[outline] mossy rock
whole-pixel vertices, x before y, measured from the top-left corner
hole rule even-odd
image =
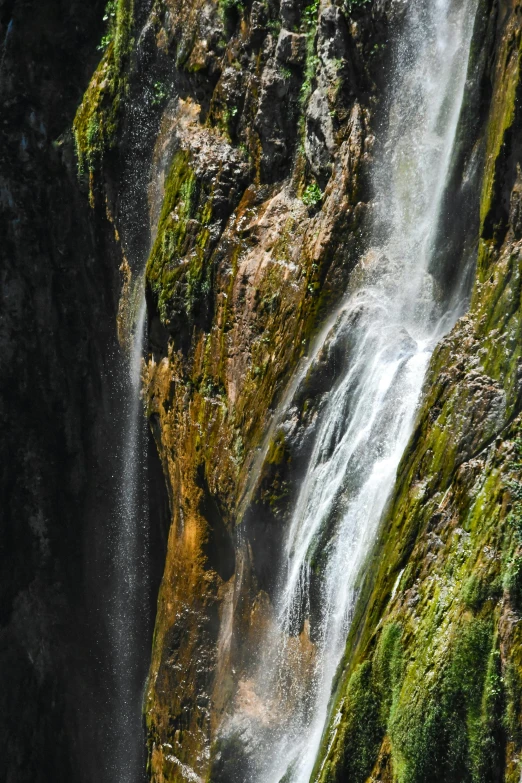
[[[74,119],[73,128],[77,153],[79,174],[88,176],[91,202],[93,202],[94,176],[108,150],[113,149],[117,142],[117,133],[124,103],[127,84],[126,70],[132,48],[132,31],[134,15],[134,0],[118,0],[114,7],[114,13],[109,20],[108,32],[102,43],[106,48],[102,58],[93,76]]]
[[[164,199],[158,225],[157,236],[148,260],[146,274],[147,282],[162,323],[180,344],[190,338],[191,325],[197,323],[204,326],[207,320],[212,286],[212,268],[209,257],[210,223],[212,216],[212,193],[198,178],[191,165],[190,153],[181,150],[174,156],[166,182]]]

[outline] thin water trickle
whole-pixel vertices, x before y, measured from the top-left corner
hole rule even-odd
[[[115,708],[113,720],[114,740],[109,761],[115,783],[137,783],[142,780],[145,763],[141,714],[142,709],[143,663],[146,659],[148,596],[147,573],[147,535],[146,422],[142,409],[141,392],[141,372],[146,333],[146,304],[143,280],[138,280],[134,307],[129,316],[127,350],[124,359],[122,390],[122,403],[124,407],[124,428],[119,495],[116,515],[113,548],[113,596],[111,608],[111,625],[115,692],[113,701]]]
[[[477,0],[413,0],[408,5],[404,26],[394,51],[386,125],[380,129],[381,145],[373,169],[374,200],[370,248],[361,260],[343,304],[323,343],[342,346],[346,371],[328,396],[316,427],[314,444],[289,524],[283,572],[275,608],[276,620],[266,635],[248,685],[263,721],[238,708],[225,730],[247,739],[248,781],[256,783],[309,783],[324,730],[334,674],[344,651],[356,597],[359,573],[374,541],[380,521],[394,485],[397,468],[412,431],[427,366],[435,346],[463,312],[467,303],[465,262],[450,297],[444,295],[431,273],[445,186],[448,179],[465,84]],[[284,427],[285,409],[279,412],[278,420]],[[286,413],[293,402],[285,401]]]

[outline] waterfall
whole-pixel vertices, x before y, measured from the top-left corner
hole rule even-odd
[[[392,57],[386,120],[378,131],[379,144],[372,175],[374,193],[369,248],[360,261],[338,313],[317,351],[338,348],[343,358],[343,373],[325,399],[314,425],[313,445],[289,523],[280,584],[275,601],[275,618],[264,639],[254,667],[239,687],[248,693],[224,728],[224,735],[239,737],[247,748],[248,780],[257,783],[309,783],[325,727],[333,679],[342,656],[357,595],[357,585],[395,481],[397,467],[411,435],[426,371],[434,347],[467,307],[465,260],[451,295],[439,289],[434,267],[437,232],[465,88],[470,46],[477,0],[411,0]],[[292,395],[277,416],[282,429],[292,416]]]
[[[112,544],[113,582],[109,612],[112,642],[114,692],[111,699],[113,706],[113,738],[110,744],[109,767],[113,783],[136,783],[143,780],[145,760],[142,714],[144,664],[148,659],[147,641],[148,589],[147,581],[148,565],[148,516],[146,460],[147,427],[141,400],[141,370],[146,334],[146,305],[143,274],[134,286],[129,309],[122,381],[123,433],[119,490]]]

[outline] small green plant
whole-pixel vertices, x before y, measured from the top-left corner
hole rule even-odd
[[[280,70],[281,75],[282,75],[285,80],[289,80],[292,76],[292,72],[289,68],[285,67],[281,67]]]
[[[106,32],[103,36],[100,43],[97,47],[97,51],[105,51],[114,38],[116,24],[117,10],[117,5],[116,0],[109,0],[106,6],[103,20],[106,24]]]
[[[106,6],[104,15],[103,20],[104,21],[114,20],[116,18],[117,10],[117,5],[116,0],[109,0]]]
[[[160,106],[165,100],[168,96],[167,87],[161,82],[158,81],[154,83],[152,90],[153,95],[152,102],[152,106]]]
[[[241,0],[219,0],[219,7],[223,15],[227,16],[226,15],[235,10],[241,14],[244,10],[244,6]]]
[[[504,576],[504,588],[510,593],[511,599],[516,609],[518,610],[522,609],[522,556],[518,555],[514,555],[511,560]]]
[[[305,77],[300,90],[300,102],[303,109],[307,105],[312,89],[312,84],[320,61],[318,56],[311,54],[307,57],[305,69]]]
[[[278,18],[277,20],[270,20],[267,25],[268,29],[276,38],[279,34],[281,29],[281,22]]]
[[[308,30],[315,27],[317,20],[317,16],[319,8],[319,0],[315,0],[304,9],[302,19],[305,26]]]
[[[224,108],[222,117],[225,126],[224,129],[226,133],[230,134],[231,130],[231,123],[233,119],[237,116],[238,112],[238,106],[232,106]]]
[[[370,51],[370,55],[373,56],[377,55],[380,52],[384,51],[386,47],[387,46],[383,43],[384,44],[374,44]]]
[[[106,33],[102,38],[99,45],[97,46],[97,50],[100,51],[105,51],[111,42],[113,38],[113,34],[111,33]]]
[[[313,182],[307,186],[302,195],[301,199],[303,203],[307,206],[315,206],[323,199],[323,194],[316,182]]]
[[[319,0],[315,0],[304,9],[301,21],[301,26],[304,30],[306,34],[306,61],[304,71],[304,79],[301,87],[299,99],[302,111],[299,123],[301,139],[304,135],[305,129],[304,109],[306,108],[312,91],[312,86],[319,63],[319,58],[315,53],[315,40],[319,7]]]

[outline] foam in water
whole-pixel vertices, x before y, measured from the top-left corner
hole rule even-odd
[[[382,147],[374,165],[373,180],[375,195],[370,249],[361,261],[347,296],[325,341],[343,346],[347,371],[328,396],[317,426],[314,444],[291,519],[286,544],[284,570],[276,604],[277,620],[266,634],[256,666],[247,684],[257,705],[255,717],[239,707],[225,731],[239,733],[249,747],[249,780],[258,783],[308,783],[324,731],[333,677],[345,647],[361,569],[374,541],[381,518],[395,481],[397,468],[412,431],[427,366],[436,343],[451,328],[466,306],[466,294],[458,283],[449,301],[441,295],[430,273],[440,212],[464,93],[476,0],[411,0],[407,9],[405,23],[395,47],[387,124],[382,129]]]

